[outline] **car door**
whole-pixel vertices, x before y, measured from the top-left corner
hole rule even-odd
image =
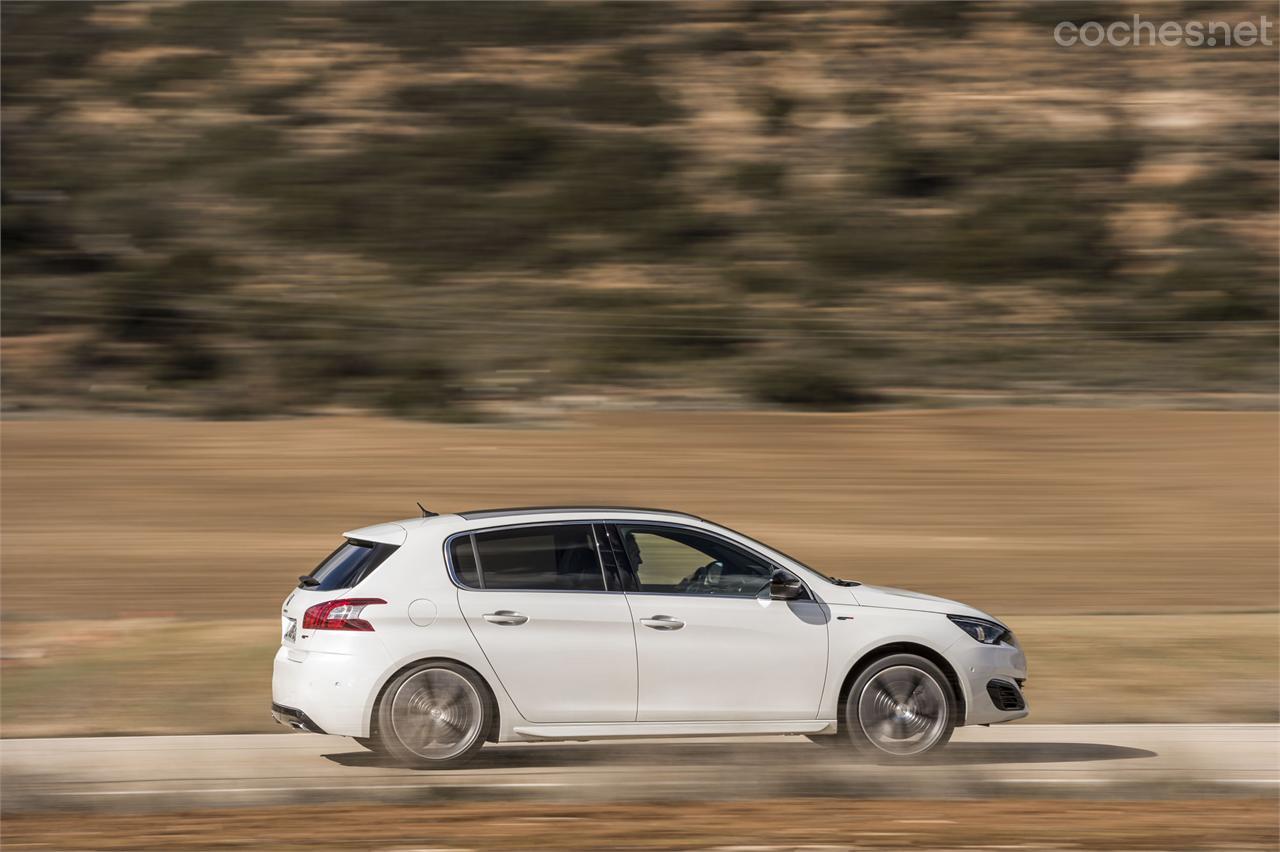
[[[612,589],[607,588],[592,525],[583,523],[546,523],[457,535],[449,541],[450,566],[459,588],[459,605],[472,632],[501,683],[522,716],[532,723],[635,721],[637,695],[634,629],[628,604],[614,579]]]
[[[638,721],[800,720],[817,718],[827,668],[829,608],[806,594],[806,599],[793,601],[769,600],[768,585],[776,566],[762,556],[724,538],[686,527],[619,523],[608,529],[620,562],[630,568],[626,594],[636,621],[638,692]]]

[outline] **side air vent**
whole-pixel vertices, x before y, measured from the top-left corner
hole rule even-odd
[[[1025,709],[1025,704],[1021,694],[1017,687],[1007,681],[993,679],[988,682],[987,691],[995,707],[1002,711],[1015,711]]]

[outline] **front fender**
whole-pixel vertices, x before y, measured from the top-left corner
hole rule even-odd
[[[963,634],[943,615],[931,612],[836,604],[831,606],[832,614],[829,632],[829,669],[820,707],[820,719],[840,719],[839,697],[848,676],[860,663],[888,646],[901,645],[918,646],[945,660],[957,676],[966,709],[972,705],[972,694],[966,680],[956,669],[956,663],[947,652]]]

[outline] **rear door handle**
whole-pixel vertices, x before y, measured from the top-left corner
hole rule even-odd
[[[493,624],[504,625],[521,625],[529,621],[528,617],[520,613],[508,610],[499,610],[492,613],[483,614],[483,619]]]
[[[644,626],[654,629],[668,631],[681,629],[685,625],[684,621],[665,615],[656,615],[652,617],[640,619],[640,623]]]

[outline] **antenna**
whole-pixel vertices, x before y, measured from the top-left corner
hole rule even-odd
[[[420,510],[423,518],[426,518],[438,516],[438,513],[433,512],[428,510],[421,502],[417,502],[416,504]]]

